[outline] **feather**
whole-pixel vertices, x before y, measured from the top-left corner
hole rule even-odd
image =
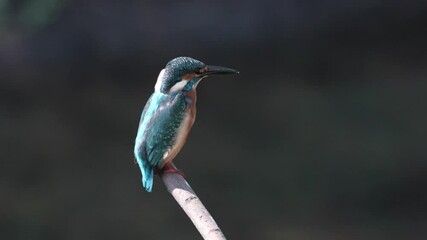
[[[166,164],[165,157],[169,162],[173,159],[182,147],[183,143],[176,149],[176,143],[177,139],[183,140],[178,135],[183,133],[188,134],[189,130],[182,130],[183,120],[188,118],[191,103],[184,92],[166,95],[161,93],[155,92],[150,98],[146,105],[142,114],[135,144],[134,152],[143,176],[143,185],[147,191],[151,191],[153,180],[153,172],[155,168],[160,169]],[[168,153],[174,149],[173,156]],[[190,127],[187,121],[185,128]]]

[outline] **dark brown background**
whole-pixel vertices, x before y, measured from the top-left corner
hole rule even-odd
[[[2,0],[0,4],[0,138],[2,156],[0,162],[0,239],[200,239],[199,235],[157,178],[151,195],[142,190],[138,167],[134,163],[132,151],[140,113],[153,88],[158,73],[169,60],[177,56],[190,56],[211,64],[228,66],[240,70],[241,75],[212,77],[199,84],[198,118],[186,146],[175,162],[188,175],[188,179],[230,239],[424,239],[427,234],[427,149],[427,80],[427,5],[421,1],[225,1],[157,1],[153,4],[138,0],[118,1]]]

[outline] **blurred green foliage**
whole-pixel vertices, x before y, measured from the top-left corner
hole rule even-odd
[[[34,27],[42,27],[54,21],[58,16],[59,11],[63,5],[64,0],[25,0],[22,5],[22,7],[19,12],[19,18],[22,23],[27,26]]]
[[[3,29],[7,22],[8,17],[9,13],[9,0],[0,0],[0,32]]]
[[[60,11],[64,5],[65,0],[25,0],[21,1],[7,0],[0,0],[0,30],[5,28],[9,24],[16,19],[18,24],[24,27],[35,28],[42,28],[55,21],[59,15]]]

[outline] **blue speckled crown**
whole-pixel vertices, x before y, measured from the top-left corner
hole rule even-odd
[[[197,72],[206,66],[203,62],[189,57],[178,57],[168,62],[165,68],[164,79],[161,89],[162,92],[166,92],[173,86],[178,82],[182,80],[181,77],[186,74],[190,73]]]

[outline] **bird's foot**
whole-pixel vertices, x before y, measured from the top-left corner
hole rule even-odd
[[[168,163],[160,170],[160,174],[169,173],[175,173],[180,175],[184,178],[186,178],[186,176],[183,172],[176,168],[174,164],[172,163]]]

